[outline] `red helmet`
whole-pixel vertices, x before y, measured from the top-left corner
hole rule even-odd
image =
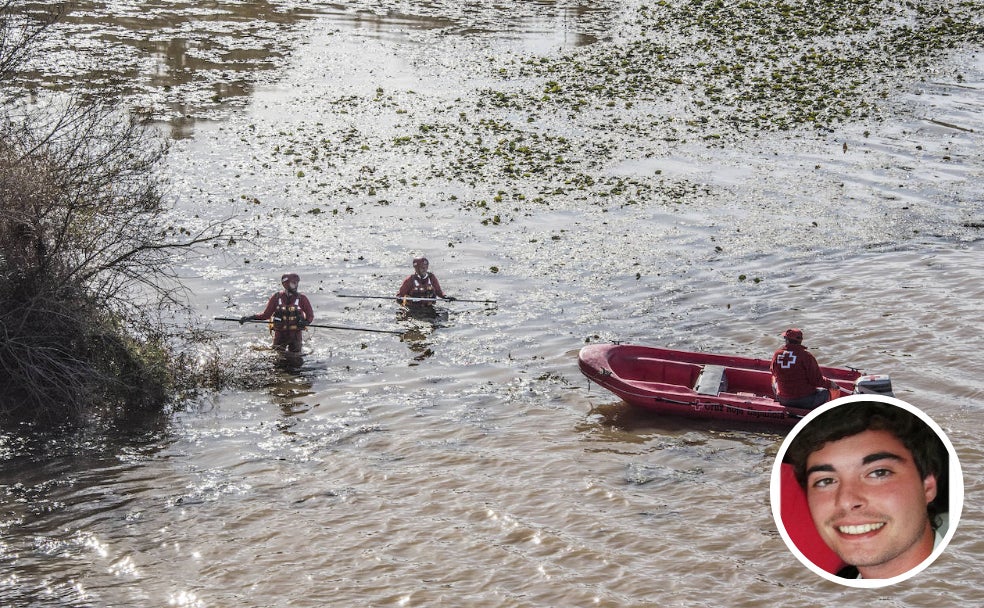
[[[798,343],[802,342],[803,338],[803,333],[801,329],[795,328],[789,328],[782,334],[784,338],[793,342]]]
[[[299,283],[299,276],[294,273],[287,273],[282,275],[281,280],[281,284],[285,285],[289,282]]]
[[[422,264],[428,264],[429,266],[429,260],[425,257],[421,257],[417,258],[413,258],[413,265],[415,268]]]

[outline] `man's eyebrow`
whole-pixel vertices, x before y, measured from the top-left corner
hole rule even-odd
[[[862,458],[862,465],[867,465],[882,460],[889,460],[903,462],[907,459],[892,452],[884,451],[870,454]],[[818,472],[835,472],[834,466],[830,464],[818,464],[806,469],[806,475],[807,477],[813,473]]]
[[[892,460],[902,462],[906,460],[904,457],[890,452],[884,451],[871,454],[862,458],[862,464],[866,465],[881,460]]]
[[[821,465],[816,465],[809,467],[806,471],[806,476],[808,476],[815,472],[834,472],[835,470],[833,466],[829,464],[823,464]]]

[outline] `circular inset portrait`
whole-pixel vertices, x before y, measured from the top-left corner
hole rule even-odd
[[[809,569],[828,580],[852,587],[882,587],[902,581],[927,568],[943,551],[956,530],[963,502],[963,479],[955,451],[940,427],[920,410],[896,398],[879,395],[853,395],[831,401],[805,416],[784,440],[774,464],[771,481],[771,506],[778,530],[792,553]]]

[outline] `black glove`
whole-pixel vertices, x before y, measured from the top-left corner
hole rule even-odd
[[[310,324],[310,321],[302,318],[303,319],[299,319],[297,323],[298,327],[303,329],[304,328]]]
[[[456,301],[457,298],[456,298],[452,296],[446,296],[444,299],[448,301]]]
[[[240,325],[244,324],[245,322],[255,320],[255,316],[253,315],[248,315],[241,317],[239,320]]]

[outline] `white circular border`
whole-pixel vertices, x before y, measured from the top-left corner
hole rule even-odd
[[[863,394],[846,396],[829,402],[812,411],[795,426],[782,443],[773,466],[770,485],[771,506],[776,526],[786,545],[801,563],[816,574],[830,581],[850,587],[863,588],[878,588],[898,583],[916,575],[933,563],[946,548],[958,527],[964,500],[964,487],[961,469],[956,453],[949,439],[939,426],[921,410],[897,398],[880,395]],[[781,517],[781,463],[792,441],[805,426],[822,413],[845,404],[859,401],[875,401],[897,406],[915,415],[932,428],[947,448],[949,455],[949,488],[950,496],[948,528],[942,541],[924,561],[904,574],[887,579],[848,579],[839,577],[820,568],[804,555],[791,539],[783,524]]]

